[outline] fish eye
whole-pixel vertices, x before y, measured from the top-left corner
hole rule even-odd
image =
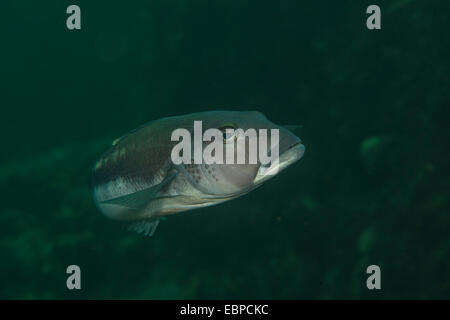
[[[232,125],[225,125],[219,128],[219,130],[223,133],[223,137],[224,141],[228,142],[235,138],[235,131],[233,130],[237,129]]]

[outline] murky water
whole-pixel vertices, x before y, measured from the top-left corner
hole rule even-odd
[[[77,1],[81,9],[81,30],[66,29],[66,5],[63,1],[6,1],[6,15],[2,18],[0,131],[2,138],[0,165],[0,298],[140,298],[144,299],[227,298],[450,298],[449,181],[449,49],[447,1],[377,1],[382,13],[382,29],[369,31],[366,27],[368,1],[188,1],[184,0],[119,2],[103,1]],[[298,132],[307,148],[303,159],[260,188],[234,201],[172,217],[161,223],[152,239],[126,232],[125,227],[102,216],[94,206],[87,181],[93,162],[115,138],[150,120],[173,115],[220,109],[261,111],[276,123],[302,125]],[[82,291],[66,289],[67,266],[80,265]],[[381,269],[381,290],[368,290],[366,268],[375,264]]]

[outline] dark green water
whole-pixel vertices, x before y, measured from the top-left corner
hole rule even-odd
[[[430,0],[350,1],[147,0],[137,1],[13,1],[3,1],[1,23],[1,109],[0,128],[2,144],[0,163],[0,298],[137,298],[141,299],[208,298],[376,298],[450,298],[449,125],[450,89],[449,1]],[[113,139],[147,121],[173,115],[218,109],[259,111],[278,124],[303,124],[299,134],[307,148],[304,158],[259,189],[231,202],[172,217],[160,224],[154,238],[141,238],[101,215],[94,206],[88,187],[88,175],[95,160]],[[66,6],[76,2],[82,9],[82,30],[66,30]],[[382,30],[370,31],[365,26],[367,5],[378,4],[382,11]],[[82,271],[82,291],[66,289],[66,266],[78,264]],[[381,290],[366,289],[366,267],[373,264],[381,266]]]

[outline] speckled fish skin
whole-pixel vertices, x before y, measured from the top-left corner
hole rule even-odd
[[[171,150],[179,141],[171,141],[171,133],[178,128],[185,128],[191,132],[192,138],[194,121],[202,120],[203,132],[209,128],[218,128],[231,123],[236,127],[245,130],[249,128],[260,129],[279,129],[279,137],[280,171],[302,157],[304,150],[301,140],[288,130],[274,124],[259,112],[253,111],[244,112],[230,111],[212,111],[165,118],[145,124],[116,140],[110,148],[100,158],[94,166],[91,179],[91,186],[94,199],[101,212],[109,218],[120,220],[145,220],[219,203],[238,197],[250,191],[272,176],[257,177],[261,164],[207,164],[174,165],[171,159]]]

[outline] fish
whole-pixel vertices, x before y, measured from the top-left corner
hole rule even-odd
[[[91,174],[91,190],[95,204],[103,215],[111,219],[127,222],[130,230],[149,236],[153,235],[160,221],[171,215],[195,209],[219,204],[247,194],[304,156],[305,148],[300,138],[284,127],[274,124],[258,111],[208,111],[168,117],[146,123],[115,140],[110,147],[100,157],[94,165]],[[267,141],[271,140],[267,155],[276,147],[279,154],[277,161],[265,163],[258,157],[257,161],[250,162],[250,143],[238,148],[239,144],[233,145],[232,156],[235,161],[238,151],[245,152],[246,163],[229,163],[228,161],[212,163],[190,161],[176,164],[173,160],[173,149],[181,142],[173,139],[173,132],[181,127],[195,136],[195,121],[201,121],[203,133],[209,129],[216,129],[221,135],[215,137],[223,143],[237,138],[229,135],[230,129],[255,130],[259,139],[263,138],[262,129],[268,130]],[[201,147],[208,146],[208,141],[201,140]],[[275,128],[279,137],[273,133]]]

